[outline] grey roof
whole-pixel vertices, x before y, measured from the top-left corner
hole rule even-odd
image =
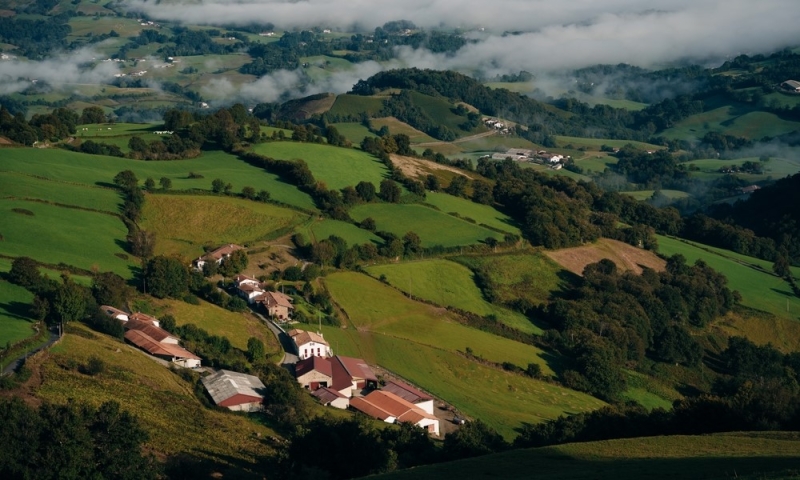
[[[216,404],[218,404],[238,394],[241,394],[250,396],[263,397],[262,393],[265,386],[258,377],[251,375],[225,370],[219,370],[219,371],[202,379],[202,382]]]

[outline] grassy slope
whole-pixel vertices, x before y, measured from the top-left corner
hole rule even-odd
[[[305,220],[307,216],[298,212],[268,204],[228,197],[204,196],[148,195],[140,224],[147,230],[155,232],[157,240],[157,254],[179,254],[189,258],[203,253],[203,246],[216,246],[227,243],[248,243],[258,240],[279,229],[288,228]]]
[[[800,161],[792,158],[771,158],[769,162],[762,164],[764,173],[758,174],[736,173],[737,177],[753,182],[763,181],[771,178],[775,179],[780,178],[797,173],[800,169]],[[723,167],[739,166],[746,161],[758,162],[760,160],[756,157],[751,157],[732,160],[708,159],[700,159],[687,162],[687,166],[695,166],[700,170],[690,172],[692,177],[698,178],[704,180],[713,180],[728,174],[719,173],[719,169]]]
[[[7,148],[0,159],[0,171],[14,171],[62,181],[93,185],[111,184],[114,176],[120,171],[128,169],[134,172],[142,183],[149,176],[157,181],[163,176],[172,180],[173,189],[195,189],[210,190],[212,181],[219,178],[232,184],[234,191],[238,192],[245,186],[251,186],[258,190],[264,189],[270,192],[274,200],[311,210],[315,209],[313,202],[309,196],[288,183],[283,182],[276,176],[256,167],[251,166],[231,155],[218,151],[204,152],[201,157],[185,161],[149,162],[118,158],[83,154],[53,149]],[[189,172],[194,172],[205,176],[199,179],[188,179]]]
[[[498,302],[508,303],[518,299],[526,299],[533,305],[549,301],[553,293],[559,292],[568,286],[570,279],[572,275],[540,251],[531,253],[516,253],[487,256],[469,256],[457,257],[452,259],[473,269],[484,268],[495,287],[495,292]]]
[[[277,355],[281,350],[276,338],[262,322],[250,314],[232,312],[202,300],[200,305],[192,305],[178,300],[158,300],[159,315],[169,314],[174,316],[178,325],[193,324],[207,331],[213,335],[224,336],[228,338],[233,346],[247,352],[247,341],[252,337],[256,337],[265,343],[267,355]]]
[[[127,233],[124,223],[117,217],[105,214],[17,200],[0,200],[0,229],[5,239],[0,244],[0,252],[12,256],[28,256],[45,263],[57,264],[61,262],[88,270],[96,267],[100,271],[112,271],[126,278],[131,278],[131,268],[136,264],[130,260],[125,260],[115,255],[127,255],[122,246]],[[12,208],[20,208],[34,212],[33,216],[25,215],[12,212]]]
[[[384,117],[371,120],[371,127],[377,130],[385,126],[389,129],[389,133],[393,135],[402,134],[408,135],[411,142],[413,144],[429,142],[436,142],[436,139],[413,127],[406,123],[401,121],[394,117]]]
[[[346,94],[342,94],[337,96],[336,100],[330,110],[330,113],[334,115],[360,115],[363,111],[372,115],[376,114],[382,109],[383,99],[378,97],[372,97]]]
[[[336,127],[339,133],[343,135],[355,145],[359,145],[365,137],[374,137],[376,136],[360,123],[350,122],[346,123],[336,123],[331,125]]]
[[[385,230],[401,236],[410,231],[417,233],[421,239],[423,246],[428,247],[436,245],[442,245],[446,247],[474,244],[490,236],[495,238],[502,239],[502,234],[490,230],[421,205],[403,204],[372,203],[354,207],[350,212],[352,218],[359,221],[371,216],[375,221],[378,230]]]
[[[620,192],[628,195],[638,200],[646,200],[650,199],[655,191],[653,190],[642,190],[640,191],[636,191]],[[688,193],[676,190],[661,190],[661,193],[665,196],[670,199],[674,199],[685,198],[691,196]]]
[[[148,446],[158,452],[169,455],[183,452],[224,462],[254,464],[257,458],[271,453],[269,448],[256,435],[274,435],[269,429],[243,416],[204,408],[192,392],[192,386],[164,367],[134,348],[105,336],[90,332],[82,325],[73,326],[95,338],[89,339],[73,334],[66,335],[61,343],[52,348],[50,358],[43,364],[43,382],[35,395],[44,400],[60,403],[73,399],[97,405],[105,401],[116,400],[138,418],[150,435]],[[101,358],[107,367],[105,372],[92,378],[73,369],[63,368],[70,360],[84,365],[91,354]],[[210,431],[215,432],[213,441],[209,441]]]
[[[122,202],[121,194],[116,189],[86,185],[61,182],[56,180],[38,178],[23,174],[12,172],[0,172],[0,188],[3,197],[11,197],[21,199],[36,199],[56,203],[117,213]]]
[[[673,127],[661,132],[665,137],[686,139],[701,138],[707,133],[713,131],[736,136],[741,136],[755,140],[768,136],[773,137],[792,132],[800,128],[800,123],[783,120],[771,113],[753,111],[747,106],[726,105],[687,118],[679,122]]]
[[[566,479],[607,480],[697,478],[715,479],[730,478],[796,478],[800,461],[800,441],[796,433],[733,433],[704,436],[672,436],[626,439],[569,444],[533,449],[512,450],[504,453],[401,471],[379,477],[390,479],[466,478],[543,479],[553,480]]]
[[[430,260],[373,266],[366,269],[368,273],[376,278],[385,275],[390,284],[417,297],[422,298],[443,306],[451,306],[485,316],[493,313],[503,323],[528,333],[541,333],[541,329],[535,326],[522,314],[491,304],[484,299],[479,288],[475,285],[472,272],[462,265],[443,259]]]
[[[339,189],[349,185],[354,187],[360,180],[372,182],[377,188],[381,181],[388,177],[388,169],[376,158],[358,150],[319,144],[288,142],[268,142],[256,146],[255,151],[260,154],[280,159],[288,160],[300,158],[306,161],[316,180],[325,182],[328,188]]]
[[[509,440],[516,436],[515,429],[524,422],[533,423],[556,418],[560,415],[596,409],[604,404],[600,401],[587,395],[544,382],[485,366],[450,352],[403,339],[371,332],[323,326],[324,335],[336,352],[346,355],[356,356],[377,364],[405,378],[429,392],[455,406],[466,415],[483,420],[496,429]]]
[[[797,319],[800,314],[800,299],[794,296],[786,282],[771,274],[771,266],[764,271],[741,264],[742,256],[723,256],[711,250],[704,250],[692,244],[668,237],[658,236],[659,252],[666,255],[681,254],[686,258],[688,263],[693,263],[698,259],[703,259],[707,264],[727,277],[729,288],[739,291],[742,296],[742,304],[754,308],[768,312],[780,317],[786,318]],[[751,264],[758,265],[761,261],[753,258]]]
[[[468,217],[474,220],[479,224],[485,224],[498,229],[511,233],[519,235],[521,234],[519,229],[511,218],[490,206],[479,204],[463,198],[457,197],[443,193],[439,193],[427,192],[425,202],[426,203],[436,206],[440,211],[445,213],[456,212],[463,217]]]
[[[540,352],[534,347],[511,341],[455,323],[446,311],[409,300],[398,292],[364,275],[353,273],[338,273],[325,278],[325,282],[335,301],[349,314],[351,328],[323,327],[326,337],[336,352],[361,357],[397,373],[456,406],[467,414],[488,422],[508,438],[514,437],[514,429],[524,422],[536,422],[570,412],[586,411],[603,405],[599,400],[555,385],[502,371],[468,359],[457,352],[470,347],[475,354],[496,362],[508,361],[520,365],[534,362],[542,365],[545,372],[551,372]]]
[[[32,320],[29,316],[28,312],[29,306],[33,299],[33,294],[28,291],[24,288],[0,279],[0,348],[4,348],[9,343],[14,343],[34,335],[35,331],[31,328]]]
[[[627,140],[602,139],[594,138],[589,138],[562,136],[556,136],[555,138],[559,147],[565,148],[566,145],[571,144],[576,148],[583,147],[594,149],[598,149],[604,145],[611,147],[621,148],[629,144],[641,149],[648,150],[656,150],[663,149],[664,147],[649,143]]]
[[[301,232],[305,235],[307,240],[314,241],[319,241],[334,235],[341,237],[350,245],[367,243],[382,244],[383,240],[372,233],[366,230],[359,228],[352,224],[342,221],[330,219],[309,221],[297,230]]]

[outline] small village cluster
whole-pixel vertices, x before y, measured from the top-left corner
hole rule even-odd
[[[383,387],[369,365],[362,359],[336,355],[321,333],[295,329],[286,332],[277,324],[288,322],[293,307],[289,296],[278,292],[264,291],[259,281],[243,274],[233,278],[237,293],[251,304],[260,304],[275,322],[275,327],[286,333],[291,340],[293,354],[297,356],[296,364],[283,364],[291,369],[299,384],[310,392],[321,404],[342,409],[351,409],[388,423],[408,422],[434,435],[440,435],[440,422],[434,414],[433,398],[411,386],[399,381],[388,381]],[[161,328],[158,319],[140,312],[129,314],[115,307],[105,305],[100,308],[105,314],[123,323],[126,341],[157,359],[186,368],[200,368],[202,359],[180,346],[180,338]],[[203,384],[216,405],[235,411],[252,412],[261,410],[265,386],[257,376],[222,369],[202,378]],[[221,263],[235,251],[244,247],[229,243],[193,261],[194,268],[201,269],[208,262]]]
[[[500,120],[487,117],[483,117],[482,121],[487,128],[492,128],[496,131],[502,135],[507,135],[513,132],[513,127],[510,127]]]
[[[571,157],[549,152],[543,150],[535,151],[528,149],[512,148],[503,153],[495,153],[490,157],[492,160],[503,161],[509,158],[517,162],[527,162],[547,165],[551,168],[557,170],[561,169],[566,160]]]

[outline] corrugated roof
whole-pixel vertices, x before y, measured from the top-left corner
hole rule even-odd
[[[340,391],[351,386],[354,380],[361,380],[377,382],[377,378],[364,360],[350,357],[345,357],[336,355],[331,359],[332,369],[332,387]]]
[[[327,357],[317,356],[311,356],[311,357],[298,361],[295,365],[295,373],[296,377],[300,377],[313,370],[332,378],[332,369],[330,361]]]
[[[351,407],[374,418],[386,421],[387,418],[394,416],[392,414],[384,410],[372,403],[366,400],[366,397],[352,397],[349,402]]]
[[[435,417],[428,414],[418,407],[392,393],[380,390],[376,390],[364,397],[354,397],[350,402],[351,406],[367,414],[383,420],[389,417],[394,417],[399,421],[404,421],[416,424],[423,419],[435,419]]]
[[[203,378],[202,382],[216,404],[219,404],[232,397],[239,394],[254,397],[258,397],[263,398],[263,392],[265,386],[258,377],[251,375],[225,370],[221,370],[213,374]]]
[[[125,339],[142,349],[153,355],[172,356],[172,357],[190,359],[200,360],[199,357],[177,345],[160,343],[143,332],[138,330],[128,330],[125,334]]]
[[[430,400],[433,398],[428,395],[403,382],[395,381],[390,381],[381,389],[384,391],[388,391],[413,404]]]
[[[151,323],[134,319],[132,316],[129,321],[124,325],[127,330],[132,330],[141,331],[158,342],[162,342],[166,339],[171,338],[178,340],[180,339],[176,336],[171,334],[165,330],[159,327],[157,327]]]
[[[114,307],[106,305],[103,305],[99,307],[104,313],[113,318],[117,316],[118,315],[124,315],[125,317],[129,317],[128,313]]]
[[[158,322],[158,319],[149,315],[145,314],[141,312],[131,313],[130,318],[132,320],[153,324],[154,322]]]
[[[320,400],[320,402],[326,405],[339,398],[348,398],[337,391],[327,387],[322,387],[312,392],[312,395]]]

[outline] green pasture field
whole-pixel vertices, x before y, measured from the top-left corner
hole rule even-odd
[[[538,250],[527,253],[506,253],[491,255],[458,256],[450,259],[473,269],[483,269],[494,286],[494,291],[498,303],[510,303],[518,299],[525,299],[533,305],[550,301],[553,295],[569,288],[575,277]]]
[[[206,151],[198,158],[187,160],[152,162],[78,153],[54,149],[6,148],[0,160],[0,171],[13,171],[62,181],[89,184],[110,185],[118,172],[129,169],[135,173],[142,184],[147,177],[152,177],[157,183],[162,176],[172,180],[172,189],[189,189],[210,190],[213,179],[219,178],[233,185],[233,191],[238,192],[245,186],[251,186],[258,191],[262,189],[269,191],[273,200],[310,210],[316,210],[310,197],[293,186],[280,180],[278,176],[248,164],[232,155],[219,151]],[[197,179],[187,178],[190,172],[201,174],[205,178]]]
[[[352,69],[354,65],[350,62],[342,58],[320,55],[319,56],[301,57],[300,62],[309,64],[304,69],[304,73],[309,76],[312,80],[316,81],[325,79],[335,72],[347,71]]]
[[[590,104],[591,106],[602,105],[607,105],[611,107],[633,111],[639,111],[647,108],[649,104],[623,99],[613,99],[605,97],[593,96],[585,95],[580,98],[580,100]]]
[[[141,30],[155,27],[143,27],[136,20],[117,16],[76,16],[69,18],[68,24],[71,28],[71,34],[67,37],[70,42],[89,33],[96,35],[108,34],[114,29],[121,37],[134,37],[138,35]],[[88,2],[82,2],[81,7],[84,8],[90,5]]]
[[[5,348],[7,344],[12,344],[34,335],[35,331],[31,328],[34,320],[29,315],[29,308],[33,300],[33,294],[23,287],[12,284],[6,280],[0,279],[0,348]]]
[[[389,231],[401,237],[410,231],[415,232],[420,238],[424,247],[439,245],[450,247],[480,243],[488,237],[492,237],[502,240],[503,235],[485,228],[421,205],[409,204],[370,203],[358,206],[350,210],[350,216],[359,222],[368,217],[374,218],[378,231]]]
[[[563,136],[554,136],[559,147],[563,148],[567,145],[572,145],[576,148],[583,147],[599,151],[601,146],[605,145],[614,148],[621,148],[629,144],[639,149],[646,150],[660,150],[666,147],[648,143],[628,140],[603,139]]]
[[[530,93],[535,89],[534,82],[487,82],[483,84],[489,88],[496,89],[505,89],[513,92],[525,94]]]
[[[274,127],[264,126],[260,127],[261,132],[269,136],[275,133],[282,131],[287,139],[291,138],[293,131],[288,129],[283,129]]]
[[[176,254],[191,258],[202,255],[204,246],[214,247],[229,243],[243,244],[257,241],[280,229],[289,229],[307,219],[308,215],[273,205],[237,198],[221,196],[207,196],[161,195],[147,195],[140,223],[145,230],[155,233],[157,239],[156,250],[157,254]]]
[[[314,220],[306,225],[297,228],[297,230],[305,235],[306,239],[312,242],[317,242],[327,238],[333,235],[343,238],[349,246],[358,244],[371,243],[378,245],[382,244],[383,240],[369,231],[358,227],[350,223],[342,221],[330,219],[323,219],[321,220]]]
[[[466,152],[478,152],[489,155],[499,152],[507,150],[511,148],[519,148],[535,150],[540,147],[524,138],[508,136],[492,135],[493,136],[483,137],[471,140],[457,141],[457,145]]]
[[[552,169],[547,166],[538,164],[530,163],[522,163],[519,165],[523,168],[529,168],[538,171],[547,175],[559,175],[568,177],[573,179],[577,181],[590,181],[591,179],[589,176],[572,172],[564,168],[557,170]]]
[[[484,224],[497,229],[510,233],[522,235],[514,220],[490,206],[476,203],[466,199],[439,192],[428,192],[426,195],[425,203],[433,205],[444,213],[456,212],[462,217],[467,217],[473,219],[479,224]]]
[[[371,124],[372,128],[377,130],[385,126],[389,129],[391,135],[403,134],[408,135],[412,144],[434,142],[438,142],[438,140],[411,126],[406,123],[401,121],[394,117],[382,117],[384,118],[371,119]]]
[[[105,123],[101,124],[86,124],[77,126],[76,136],[81,138],[108,137],[124,136],[128,137],[136,135],[143,136],[148,134],[152,135],[155,130],[163,129],[163,124],[155,123]]]
[[[55,180],[39,178],[14,172],[2,171],[0,175],[0,190],[2,197],[22,200],[27,199],[36,199],[59,204],[70,205],[86,208],[100,210],[112,213],[118,213],[122,203],[122,199],[119,191],[111,188],[60,182]]]
[[[262,438],[276,434],[272,430],[246,416],[204,407],[193,393],[194,386],[132,346],[95,332],[79,324],[70,326],[76,333],[67,333],[59,344],[50,349],[50,355],[43,361],[42,372],[46,380],[34,394],[41,400],[62,404],[72,399],[94,405],[107,401],[124,401],[124,408],[137,417],[149,435],[148,448],[165,456],[187,454],[207,459],[220,464],[216,467],[226,471],[236,465],[240,468],[255,468],[259,460],[274,453]],[[106,365],[105,372],[89,377],[68,365],[84,365],[92,355],[100,358]],[[208,431],[218,432],[219,438],[209,442]]]
[[[515,428],[519,428],[523,423],[536,423],[563,415],[593,410],[602,407],[604,403],[590,396],[552,384],[487,366],[448,351],[399,338],[374,332],[323,326],[323,331],[335,352],[364,359],[371,364],[376,363],[456,407],[460,413],[474,419],[480,419],[494,428],[509,441],[516,436]]]
[[[43,275],[47,276],[52,279],[59,279],[63,273],[67,273],[74,282],[84,286],[90,287],[94,280],[89,276],[72,274],[67,271],[61,271],[44,267],[39,267],[39,272]],[[11,268],[13,260],[5,258],[0,258],[0,272],[8,272]]]
[[[792,108],[800,103],[800,95],[785,93],[778,92],[774,92],[764,96],[764,100],[768,105],[772,103],[776,103],[782,106]]]
[[[656,190],[641,190],[639,191],[630,191],[620,192],[641,201],[650,199]],[[675,199],[686,198],[691,195],[683,191],[673,190],[661,190],[662,194],[669,199]]]
[[[471,131],[464,130],[459,126],[466,121],[466,117],[460,116],[452,112],[453,106],[450,102],[443,98],[426,95],[415,91],[411,91],[411,96],[414,103],[435,122],[440,125],[446,126],[458,136],[463,136],[485,130],[482,125]]]
[[[96,268],[100,271],[111,271],[125,278],[130,278],[133,270],[138,264],[123,248],[127,234],[127,229],[121,219],[111,215],[70,208],[60,207],[36,202],[2,199],[0,203],[0,232],[5,238],[0,244],[0,253],[11,256],[28,256],[41,262],[53,264],[63,263],[88,270]],[[14,212],[15,208],[22,209],[32,212],[33,216]]]
[[[388,168],[375,157],[359,150],[347,148],[308,143],[288,142],[268,142],[256,145],[254,149],[257,153],[271,157],[285,160],[302,159],[307,163],[316,180],[325,182],[329,189],[340,189],[346,186],[354,186],[361,181],[367,181],[373,183],[377,189],[381,181],[388,177]]]
[[[371,115],[377,115],[383,107],[383,99],[375,96],[364,96],[348,94],[342,94],[337,96],[336,100],[330,110],[330,113],[334,115],[352,115],[359,116],[363,111]]]
[[[364,138],[369,137],[376,137],[376,135],[371,132],[362,124],[354,122],[349,122],[345,123],[338,123],[332,124],[340,133],[353,143],[354,146],[360,145]]]
[[[575,161],[578,166],[584,169],[587,174],[594,172],[601,173],[611,166],[617,163],[618,159],[615,157],[603,154],[594,154],[594,151],[591,155],[587,155],[581,158],[576,158]]]
[[[330,275],[324,278],[324,284],[336,302],[347,314],[351,325],[360,332],[372,332],[377,335],[385,335],[457,354],[471,348],[475,355],[497,363],[507,361],[524,368],[530,363],[538,363],[545,374],[553,374],[548,362],[553,360],[544,352],[536,347],[493,335],[458,323],[452,314],[440,308],[410,300],[398,291],[364,274],[348,272]]]
[[[800,318],[800,299],[793,295],[790,288],[786,282],[771,273],[771,266],[765,271],[742,264],[742,256],[721,255],[712,251],[703,250],[706,246],[699,244],[691,244],[672,238],[658,235],[659,253],[669,256],[676,254],[680,254],[684,256],[689,264],[693,264],[697,259],[701,259],[714,269],[724,274],[728,280],[728,287],[733,290],[738,290],[742,296],[742,305],[768,312],[780,317],[795,319]],[[761,261],[751,258],[750,264],[759,265]]]
[[[567,444],[533,449],[519,449],[491,455],[397,471],[376,477],[382,479],[408,479],[421,480],[445,478],[477,478],[530,479],[535,471],[534,478],[546,480],[620,480],[695,478],[717,479],[736,478],[747,480],[796,478],[800,461],[800,440],[795,432],[745,432],[694,436],[661,436]]]
[[[665,137],[685,139],[700,138],[712,131],[757,140],[766,136],[773,137],[792,132],[800,129],[800,123],[783,120],[771,113],[755,111],[749,108],[727,105],[689,117],[679,122],[673,127],[661,132]]]
[[[384,275],[389,283],[403,291],[445,307],[450,306],[475,313],[482,316],[495,315],[498,321],[527,333],[541,334],[542,330],[534,325],[522,314],[490,303],[484,299],[480,290],[474,282],[472,271],[460,264],[442,259],[429,260],[371,266],[365,270],[376,279]]]
[[[800,171],[800,160],[794,159],[774,157],[767,162],[762,164],[763,168],[763,173],[759,174],[737,173],[733,174],[741,178],[755,182],[770,179],[775,179],[782,178],[788,175],[792,175]],[[719,169],[723,167],[737,166],[741,165],[746,161],[759,162],[759,158],[755,157],[749,157],[731,160],[719,159],[704,159],[692,160],[686,163],[687,167],[692,166],[698,167],[699,171],[690,171],[691,176],[705,180],[711,180],[727,174],[720,173]]]
[[[228,338],[233,346],[246,352],[248,339],[254,336],[264,343],[267,356],[278,356],[277,361],[282,355],[282,350],[275,336],[261,320],[248,313],[236,313],[201,300],[199,305],[192,305],[179,300],[159,300],[157,304],[158,310],[158,316],[169,314],[175,317],[177,325],[193,324],[213,335],[223,336]]]

